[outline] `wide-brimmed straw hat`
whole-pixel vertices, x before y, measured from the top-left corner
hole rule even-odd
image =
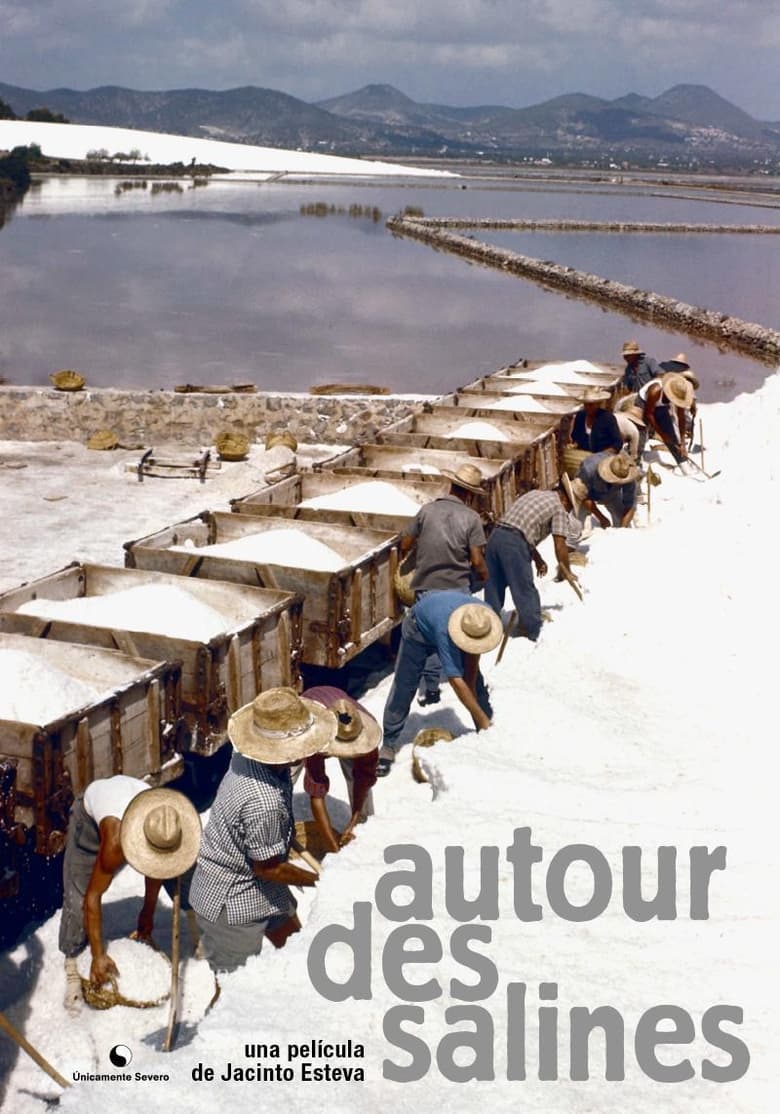
[[[382,730],[377,721],[359,708],[354,700],[342,698],[330,705],[330,710],[337,719],[336,737],[330,744],[328,753],[341,758],[349,758],[369,753],[378,747],[382,738]]]
[[[484,494],[483,476],[479,468],[471,462],[466,461],[460,464],[455,471],[442,468],[441,474],[460,486],[475,493]]]
[[[608,401],[610,397],[610,393],[602,388],[596,387],[586,387],[580,400],[583,404],[598,403]]]
[[[689,368],[679,372],[685,379],[689,381],[695,390],[698,390],[700,386],[700,381],[694,372]]]
[[[690,407],[694,400],[694,389],[692,385],[684,375],[672,372],[664,375],[662,379],[662,390],[664,395],[675,405],[686,409]]]
[[[236,750],[245,757],[270,764],[284,764],[298,761],[319,752],[328,752],[336,733],[334,718],[323,705],[301,697],[291,688],[281,687],[263,692],[250,703],[237,710],[228,721],[228,735]]]
[[[201,821],[195,806],[181,793],[167,788],[156,788],[143,791],[134,798],[125,811],[120,828],[120,842],[125,859],[135,869],[150,878],[163,880],[177,877],[187,871],[196,861],[201,839]]]
[[[575,513],[578,509],[582,498],[578,496],[575,490],[572,478],[565,472],[561,476],[561,482],[565,492],[568,497]]]
[[[630,355],[637,355],[641,354],[641,350],[637,341],[635,340],[629,340],[623,344],[622,351],[623,356]]]
[[[465,652],[476,654],[481,654],[496,648],[503,636],[503,626],[500,618],[492,608],[485,604],[475,603],[467,603],[456,608],[450,616],[448,623],[448,633],[455,645]]]
[[[636,425],[644,428],[646,425],[642,408],[634,404],[623,408],[622,408],[620,413],[626,416]]]
[[[673,358],[661,362],[659,366],[665,371],[680,373],[691,368],[685,353],[680,353]]]
[[[605,482],[622,485],[636,480],[639,474],[639,469],[633,465],[630,459],[623,453],[609,455],[599,462],[597,469],[599,475]]]

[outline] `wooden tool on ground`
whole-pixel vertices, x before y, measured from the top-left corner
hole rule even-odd
[[[35,1063],[63,1088],[67,1088],[71,1085],[26,1039],[11,1023],[1,1011],[0,1013],[0,1028],[7,1033],[15,1043],[33,1059]]]
[[[180,1002],[180,983],[179,978],[180,956],[181,887],[181,880],[179,876],[176,880],[176,886],[173,899],[171,960],[171,988],[168,1023],[161,1051],[167,1052],[172,1051],[176,1039],[178,1028],[178,1018]]]

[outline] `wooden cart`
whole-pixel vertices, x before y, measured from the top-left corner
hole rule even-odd
[[[292,521],[281,513],[286,509],[269,506],[269,515],[206,513],[126,545],[126,561],[134,567],[184,576],[220,580],[242,585],[262,585],[296,593],[303,598],[302,661],[337,669],[366,647],[389,632],[401,618],[401,609],[393,589],[393,576],[398,564],[398,532],[381,532],[325,522]],[[198,548],[293,528],[343,554],[343,567],[335,571],[291,567],[287,562],[259,564],[247,559],[198,553]],[[178,550],[170,547],[190,545],[194,547]]]
[[[127,568],[77,564],[0,595],[0,630],[20,632],[50,640],[66,640],[86,645],[115,648],[157,661],[181,661],[181,711],[186,726],[185,747],[201,754],[211,754],[225,741],[228,716],[265,688],[299,684],[300,631],[302,600],[289,592],[233,584],[205,583],[195,579],[184,583],[181,577]],[[38,618],[16,612],[21,603],[36,598],[67,600],[87,596],[104,596],[136,586],[155,583],[176,586],[225,616],[225,631],[205,641],[80,622]]]
[[[82,792],[92,779],[121,773],[146,779],[153,785],[162,784],[181,772],[181,758],[177,751],[181,734],[181,667],[178,662],[161,662],[108,649],[4,632],[0,632],[0,660],[3,650],[20,651],[39,659],[42,668],[49,666],[100,689],[102,694],[91,703],[74,708],[50,722],[24,722],[0,719],[0,760],[4,765],[0,803],[0,826],[12,843],[22,845],[34,830],[35,851],[48,856],[62,850],[68,815],[74,794]]]

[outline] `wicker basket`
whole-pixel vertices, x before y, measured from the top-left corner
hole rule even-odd
[[[87,448],[93,450],[112,450],[118,447],[119,443],[119,438],[113,431],[107,430],[100,430],[91,436],[87,442]]]
[[[572,446],[567,446],[563,449],[562,456],[562,469],[571,479],[575,478],[582,462],[591,454],[588,452]]]
[[[215,440],[215,446],[221,459],[228,461],[240,461],[246,459],[249,449],[249,442],[247,437],[239,433],[227,432],[219,434]]]
[[[49,378],[56,390],[70,391],[74,391],[82,389],[86,383],[85,377],[73,370],[67,369],[63,369],[49,375]]]
[[[164,1003],[170,996],[170,990],[156,1000],[147,1000],[143,1001],[126,998],[119,992],[116,978],[110,977],[108,984],[97,987],[89,980],[81,976],[81,984],[84,1001],[93,1009],[104,1010],[119,1005],[139,1009],[148,1009],[156,1007]]]
[[[298,447],[297,439],[288,431],[278,431],[276,432],[269,432],[266,436],[264,446],[267,451],[278,445],[288,446],[294,453]]]

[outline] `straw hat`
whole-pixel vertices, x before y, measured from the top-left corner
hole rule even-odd
[[[695,390],[698,390],[700,386],[700,381],[693,371],[689,367],[680,373],[685,379],[689,381]]]
[[[442,468],[440,472],[454,483],[470,491],[484,495],[483,476],[479,468],[471,462],[465,461],[459,465],[455,471]]]
[[[316,702],[300,697],[292,688],[280,687],[263,692],[250,703],[237,710],[229,719],[228,734],[236,750],[245,757],[270,764],[284,764],[291,763],[320,752],[328,753],[336,732],[334,718],[326,708]]]
[[[500,617],[487,604],[473,603],[466,603],[453,610],[448,622],[448,633],[455,645],[467,653],[480,654],[493,650],[500,642],[503,636],[503,627]]]
[[[689,369],[690,366],[687,357],[684,353],[680,353],[673,358],[660,363],[660,367],[669,372],[675,372],[679,373]]]
[[[574,483],[581,483],[581,481],[574,481],[565,471],[561,476],[561,480],[563,488],[570,501],[572,508],[575,513],[579,509],[579,505],[582,497],[578,497],[574,487]]]
[[[623,356],[630,355],[637,355],[641,354],[641,350],[636,340],[629,340],[623,344],[622,351]]]
[[[164,788],[144,790],[131,801],[123,816],[120,831],[120,841],[126,861],[141,873],[153,879],[170,879],[185,873],[196,860],[200,844],[201,832],[200,818],[193,804],[182,793]]]
[[[581,400],[583,404],[599,403],[608,401],[610,397],[610,393],[602,388],[594,387],[587,387],[583,393]]]
[[[624,408],[620,411],[636,425],[642,428],[646,427],[643,411],[639,406],[633,404]]]
[[[662,379],[662,390],[664,395],[676,406],[686,409],[690,407],[694,400],[694,389],[691,383],[683,375],[671,372],[664,375]]]
[[[620,485],[635,481],[639,474],[639,469],[633,465],[628,457],[622,453],[614,455],[609,455],[599,462],[597,469],[599,476],[608,483]]]
[[[582,503],[588,496],[588,488],[584,481],[579,478],[574,478],[571,482],[571,490],[574,508],[576,514]]]
[[[292,433],[287,430],[282,431],[270,432],[266,435],[264,445],[265,449],[269,450],[277,445],[283,445],[289,447],[294,453],[298,447],[297,440]]]
[[[360,710],[354,701],[348,698],[342,698],[330,705],[330,710],[336,718],[337,722],[336,738],[330,744],[328,754],[343,758],[349,758],[369,753],[379,746],[382,738],[382,729],[375,719]]]

